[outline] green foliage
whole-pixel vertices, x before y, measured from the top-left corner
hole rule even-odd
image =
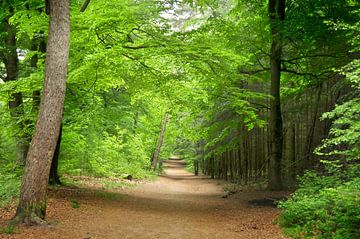
[[[72,197],[69,201],[69,202],[71,206],[71,207],[77,209],[75,208],[80,208],[80,204],[77,199],[73,198]]]
[[[15,197],[19,195],[19,190],[20,188],[22,171],[17,164],[11,163],[6,164],[2,163],[0,169],[0,207],[1,207],[9,203]]]
[[[301,180],[300,188],[291,196],[289,200],[280,203],[280,207],[283,211],[279,220],[280,225],[285,228],[285,232],[296,238],[341,238],[352,239],[359,238],[360,234],[360,199],[359,195],[360,189],[360,178],[355,178],[345,183],[341,183],[339,178],[327,176],[319,176],[312,172],[308,172]]]
[[[323,156],[322,162],[325,174],[320,175],[314,172],[309,172],[300,178],[300,187],[288,200],[281,203],[279,207],[283,209],[279,222],[285,229],[288,234],[296,238],[337,238],[354,239],[360,237],[360,175],[359,171],[360,149],[360,105],[359,94],[360,90],[359,77],[359,60],[355,59],[343,67],[339,71],[351,84],[353,88],[345,102],[336,106],[332,111],[326,113],[322,116],[323,120],[331,120],[332,123],[329,135],[315,151],[318,155]],[[333,19],[331,21],[336,30],[349,31],[349,35],[356,36],[360,29],[358,23],[352,25],[341,23]],[[354,50],[358,49],[360,42],[357,36],[351,39]],[[347,1],[351,9],[352,5],[352,1]],[[359,14],[358,10],[350,13]],[[334,19],[341,15],[333,15]]]
[[[344,156],[349,161],[359,161],[360,159],[360,98],[355,98],[343,104],[338,106],[332,111],[323,115],[323,119],[332,119],[333,121],[332,129],[330,131],[330,137],[324,141],[322,146],[318,148],[317,152],[321,155],[331,155]]]
[[[2,233],[7,234],[11,234],[18,233],[18,232],[17,228],[13,225],[7,225],[6,227],[2,228],[0,228],[0,234]]]

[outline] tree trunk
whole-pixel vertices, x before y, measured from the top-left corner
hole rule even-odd
[[[49,31],[45,69],[44,92],[41,101],[40,110],[33,138],[31,142],[27,158],[27,162],[22,182],[20,198],[15,218],[12,223],[40,224],[44,223],[46,211],[46,194],[51,163],[59,134],[62,117],[66,86],[66,79],[69,51],[70,31],[69,4],[69,0],[50,0],[50,18]]]
[[[270,131],[271,149],[269,172],[269,179],[268,186],[270,190],[282,190],[281,167],[282,158],[283,136],[283,129],[280,94],[281,63],[282,49],[282,35],[279,29],[279,24],[285,19],[285,0],[269,0],[269,13],[272,37],[272,41],[270,53],[270,65],[271,81],[270,94],[272,97],[270,100],[270,123],[269,127]]]
[[[290,168],[290,177],[295,180],[297,172],[297,168],[296,163],[297,165],[296,152],[296,128],[295,123],[292,122],[291,125],[291,129],[290,146],[290,150],[289,148],[290,153],[289,154],[291,167]]]
[[[9,11],[9,15],[3,19],[3,30],[6,35],[4,43],[5,48],[5,52],[2,60],[5,66],[6,78],[3,80],[6,82],[13,81],[17,80],[18,74],[18,65],[19,61],[18,59],[17,50],[16,27],[10,24],[9,21],[10,17],[14,14],[14,8],[10,6]],[[20,118],[24,113],[22,106],[23,101],[22,92],[17,92],[10,95],[11,98],[8,103],[9,110],[11,116],[17,124],[21,131],[21,133],[16,136],[17,157],[17,161],[21,164],[25,164],[26,152],[26,146],[28,140],[24,132],[26,127],[24,123]]]
[[[199,162],[196,158],[194,161],[194,175],[197,176],[198,176],[199,172]]]
[[[310,116],[312,116],[310,124],[309,126],[309,130],[307,135],[306,142],[305,160],[306,168],[310,168],[314,166],[313,158],[313,154],[314,146],[313,147],[314,136],[316,125],[316,123],[319,117],[318,118],[318,113],[320,105],[321,96],[322,88],[322,83],[319,84],[318,89],[315,101],[312,105],[314,104],[313,109],[312,115],[310,113]],[[311,106],[310,108],[309,112],[311,110]]]
[[[161,148],[163,143],[163,140],[166,128],[166,125],[168,121],[168,116],[169,118],[168,112],[166,112],[163,119],[162,123],[161,130],[158,142],[153,156],[152,162],[152,166],[153,170],[156,170],[157,166],[158,159],[160,155]]]
[[[41,36],[41,38],[39,43],[37,39],[34,39],[33,46],[32,46],[34,51],[38,50],[42,53],[46,53],[46,44],[45,37],[43,36]],[[33,105],[32,106],[32,110],[35,112],[39,110],[41,95],[40,91],[39,90],[35,90],[32,94]],[[31,67],[35,70],[37,67],[38,59],[40,57],[36,54],[32,57],[31,62]],[[41,32],[39,33],[42,35],[44,34],[45,33]]]
[[[62,136],[62,124],[61,124],[58,138],[54,154],[53,158],[51,162],[51,165],[49,179],[49,184],[54,185],[61,185],[60,176],[59,178],[58,169],[58,163],[59,159],[61,142]]]

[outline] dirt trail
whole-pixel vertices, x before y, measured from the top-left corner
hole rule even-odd
[[[64,238],[68,239],[123,238],[177,238],[181,239],[194,238],[233,238],[258,239],[285,238],[273,221],[278,215],[278,208],[254,206],[248,203],[249,200],[263,198],[276,195],[269,192],[252,192],[240,193],[223,198],[224,193],[221,186],[222,182],[210,179],[204,176],[194,176],[184,170],[184,161],[172,159],[165,162],[166,174],[160,177],[157,181],[142,184],[132,189],[122,189],[118,193],[104,194],[94,191],[65,188],[50,193],[47,220],[60,222],[54,226],[40,227],[28,227],[20,229],[21,233],[10,235],[0,234],[0,238],[49,238],[53,239]],[[14,211],[11,207],[8,211],[0,211],[4,216],[0,216],[0,225],[10,218]],[[74,197],[80,204],[80,208],[71,208],[69,201]]]

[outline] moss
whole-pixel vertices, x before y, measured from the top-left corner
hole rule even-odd
[[[46,210],[46,202],[47,201],[43,200],[42,201],[35,203],[34,202],[23,205],[20,205],[17,210],[15,217],[10,221],[9,226],[13,226],[21,224],[32,225],[45,225],[47,224],[45,220]]]

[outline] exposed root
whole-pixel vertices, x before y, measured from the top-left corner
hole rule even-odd
[[[31,213],[30,215],[26,215],[22,213],[18,214],[16,214],[14,218],[9,222],[9,226],[16,226],[22,224],[26,225],[27,226],[44,226],[48,225],[46,221],[40,217],[35,214],[36,213]]]

